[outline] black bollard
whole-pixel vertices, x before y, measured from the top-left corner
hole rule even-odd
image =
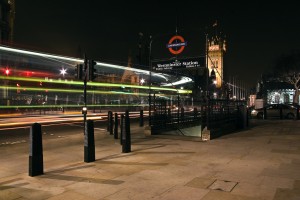
[[[94,133],[94,125],[93,120],[87,120],[85,125],[84,140],[84,162],[91,162],[95,161],[95,150]]]
[[[194,119],[195,121],[197,118],[198,112],[196,107],[195,106],[193,111]]]
[[[126,111],[125,116],[125,132],[123,132],[122,137],[122,153],[127,153],[131,152],[131,143],[130,126],[130,122],[129,113],[130,112]]]
[[[263,119],[267,119],[267,110],[265,106],[263,109]]]
[[[239,129],[241,128],[241,112],[240,107],[241,106],[237,105],[236,120],[237,118],[236,123],[236,128]]]
[[[299,114],[299,108],[300,106],[298,104],[297,106],[297,110],[296,119],[299,120],[300,119],[299,116],[300,112]]]
[[[181,111],[181,122],[184,122],[184,108],[182,106]]]
[[[246,116],[246,127],[250,126],[249,125],[249,108],[247,108],[246,113],[247,113]]]
[[[119,114],[115,113],[115,117],[114,130],[114,139],[118,139],[118,115]]]
[[[122,146],[123,135],[125,131],[125,125],[124,114],[121,114],[120,119],[120,143]]]
[[[172,117],[171,119],[172,116],[171,115],[171,110],[169,107],[167,110],[167,121],[168,123],[171,122]]]
[[[111,111],[108,111],[107,116],[107,131],[110,131],[110,123],[109,125],[110,121],[110,119],[111,113],[110,115]]]
[[[35,123],[31,126],[30,131],[30,137],[29,141],[30,141],[29,164],[29,176],[33,177],[34,176],[40,175],[44,173],[43,166],[43,151],[42,138],[42,134],[41,125],[37,123]]]
[[[140,121],[139,126],[142,127],[144,126],[144,121],[143,110],[140,110],[140,119],[139,123]]]
[[[280,119],[283,119],[283,113],[282,106],[280,106]]]
[[[109,128],[110,135],[113,135],[114,121],[113,117],[113,113],[111,111],[110,114],[109,121],[110,119],[109,124],[110,127]]]

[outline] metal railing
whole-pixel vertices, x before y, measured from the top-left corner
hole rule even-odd
[[[241,109],[246,106],[246,101],[238,101],[218,99],[212,99],[207,102],[203,101],[191,102],[193,103],[182,101],[178,103],[178,100],[174,101],[159,99],[153,100],[153,105],[151,108],[152,115],[151,116],[150,125],[153,132],[155,134],[168,130],[180,129],[189,127],[194,126],[201,125],[202,129],[205,127],[213,132],[222,132],[221,134],[232,132],[242,127],[241,123],[244,123],[244,117],[241,113]]]

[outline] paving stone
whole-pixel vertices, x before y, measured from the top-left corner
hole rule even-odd
[[[257,198],[249,197],[241,195],[236,195],[228,192],[213,190],[212,190],[202,198],[200,199],[203,200],[263,200],[263,198]]]
[[[152,199],[155,200],[171,200],[180,199],[197,200],[201,199],[210,191],[206,189],[187,187],[181,186],[177,186],[171,188],[167,191],[160,195]]]
[[[244,183],[245,182],[240,182],[231,192],[232,194],[241,195],[253,198],[257,198],[257,199],[261,198],[265,200],[272,200],[276,192],[277,187],[272,187],[269,185],[263,185],[257,184],[259,185],[254,184]]]
[[[275,196],[273,200],[300,200],[300,190],[298,189],[293,189],[293,190],[278,188],[280,189],[277,189]]]
[[[48,200],[66,200],[70,199],[70,200],[74,199],[79,200],[94,200],[94,198],[89,197],[73,191],[68,191],[66,192],[65,192],[61,194],[57,195],[47,199]]]
[[[260,184],[266,186],[268,186],[276,188],[287,188],[292,189],[294,184],[294,180],[293,179],[278,177],[277,176],[273,177],[268,176],[264,176]]]
[[[210,187],[208,186],[210,186],[216,181],[215,179],[203,178],[197,177],[195,178],[186,184],[186,186],[191,187],[206,189]]]
[[[218,190],[227,192],[231,192],[236,185],[238,184],[237,182],[222,180],[217,180],[211,184],[208,188],[214,190]]]
[[[8,190],[9,188],[10,187],[0,186],[0,200],[13,200],[18,199],[22,196],[17,193],[13,192],[12,192]]]
[[[295,180],[294,183],[294,187],[293,185],[294,189],[299,189],[300,191],[300,180]]]

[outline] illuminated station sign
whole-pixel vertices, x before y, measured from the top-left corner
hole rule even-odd
[[[173,60],[155,61],[152,62],[152,64],[153,70],[158,71],[165,71],[176,70],[192,68],[200,68],[205,67],[205,57],[203,56],[204,57],[188,58]]]
[[[167,72],[173,70],[180,70],[187,69],[192,68],[190,69],[199,68],[204,68],[205,66],[205,57],[203,56],[201,57],[184,58],[173,60],[164,60],[152,61],[152,70],[159,72]],[[177,56],[178,54],[182,53],[185,48],[187,45],[187,43],[182,36],[178,35],[176,35],[171,38],[166,46],[167,48],[172,54]]]
[[[182,36],[176,35],[172,37],[169,41],[169,42],[166,47],[168,48],[171,53],[175,55],[180,54],[184,49],[186,45],[187,47],[187,43]]]

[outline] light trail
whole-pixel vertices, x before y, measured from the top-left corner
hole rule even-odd
[[[0,122],[0,131],[3,130],[11,130],[23,128],[30,128],[32,124],[36,122],[39,123],[44,126],[48,126],[67,125],[73,125],[76,123],[82,123],[83,121],[83,116],[80,114],[76,115],[68,116],[59,115],[43,117],[45,116],[34,117],[29,117],[25,115],[23,116],[25,117],[19,117],[19,122],[12,122],[12,119],[8,118],[4,119]],[[87,119],[90,119],[96,121],[106,121],[107,119],[107,114],[102,113],[102,114],[95,115],[91,115],[87,116]],[[139,118],[140,116],[139,112],[130,112],[130,117],[133,118]],[[118,117],[125,113],[123,112],[118,112]],[[144,115],[144,116],[148,116],[146,111],[145,110]]]
[[[83,63],[83,59],[80,59],[68,57],[55,55],[43,53],[41,53],[25,50],[17,49],[5,46],[0,46],[0,50],[16,53],[28,55],[32,55],[41,57],[45,57],[57,59],[70,61],[75,62]]]
[[[49,93],[51,92],[68,93],[82,93],[82,90],[76,89],[63,89],[55,88],[37,87],[31,87],[13,86],[0,86],[0,89],[17,90],[22,90],[22,92],[31,91],[37,91]],[[149,95],[146,93],[135,93],[119,91],[95,90],[88,90],[87,93],[92,94],[104,94],[119,95],[121,94],[126,95],[145,96]],[[165,94],[160,94],[163,95]]]
[[[21,81],[32,82],[36,82],[51,83],[58,84],[77,85],[83,85],[83,83],[82,81],[78,81],[68,80],[67,79],[63,80],[47,79],[41,78],[32,78],[16,77],[4,76],[0,76],[0,79],[8,80]],[[88,82],[87,85],[89,86],[108,87],[120,87],[141,89],[145,89],[148,90],[149,88],[149,86],[134,85],[124,84],[110,83],[92,82]],[[165,87],[151,87],[152,91],[153,90],[172,91],[177,92],[182,94],[187,93],[192,93],[192,91],[191,90],[177,89]],[[167,85],[170,86],[172,85]]]
[[[72,80],[70,76],[71,67],[62,66],[61,63],[71,66],[75,69],[75,65],[85,61],[81,59],[69,57],[18,49],[0,45],[0,49],[1,59],[6,60],[9,66],[3,65],[6,71],[0,77],[3,82],[0,86],[0,90],[4,90],[3,97],[5,99],[4,103],[0,106],[1,110],[12,109],[27,111],[27,108],[38,109],[41,111],[46,108],[76,108],[80,108],[84,106],[77,103],[82,101],[83,87],[84,84],[82,80]],[[186,83],[193,81],[189,77],[182,77],[179,78],[165,74],[152,72],[150,76],[157,77],[157,86],[143,85],[127,83],[88,82],[87,95],[98,95],[93,97],[93,103],[95,99],[99,102],[106,98],[106,104],[89,104],[86,106],[95,108],[104,107],[148,107],[149,105],[144,103],[144,99],[150,95],[160,98],[171,99],[173,95],[182,94],[190,94],[193,90],[178,89],[173,86]],[[139,75],[150,75],[150,71],[100,62],[96,61],[98,68],[104,69],[102,74],[114,73],[118,76],[123,72],[116,69],[132,71]],[[134,98],[131,102],[135,102],[139,101],[144,104],[135,103],[129,104],[108,104],[117,99],[121,99],[126,100]],[[59,78],[54,69],[61,70],[62,76],[66,75],[66,78]],[[162,80],[170,83],[161,86]],[[62,94],[67,94],[67,100],[64,99]],[[54,105],[54,100],[62,103]],[[150,94],[148,90],[155,90]],[[68,68],[68,77],[65,73]],[[173,82],[168,79],[175,78]],[[17,64],[10,66],[11,63],[17,63]]]
[[[16,109],[27,108],[63,108],[61,107],[68,108],[79,108],[83,107],[83,105],[67,104],[55,105],[51,105],[45,104],[43,105],[10,105],[0,106],[0,109],[5,109],[12,108]],[[142,107],[146,107],[149,105],[147,104],[90,104],[86,106],[89,107],[138,107],[136,106]]]
[[[0,50],[4,51],[9,52],[27,55],[36,56],[46,58],[56,59],[60,60],[69,61],[77,63],[84,63],[84,60],[82,59],[75,58],[63,56],[56,55],[38,52],[35,52],[27,50],[23,50],[9,47],[0,45]],[[124,70],[133,71],[139,73],[144,73],[142,74],[150,75],[150,71],[139,69],[112,64],[105,63],[97,61],[96,60],[96,65],[111,68]],[[151,75],[152,76],[160,77],[166,81],[170,82],[166,75],[164,75],[161,73],[152,72]],[[191,79],[187,77],[182,77],[186,80],[182,80],[182,83],[192,82],[192,79]],[[174,83],[170,83],[171,85],[175,85]],[[177,80],[175,83],[178,82]]]

